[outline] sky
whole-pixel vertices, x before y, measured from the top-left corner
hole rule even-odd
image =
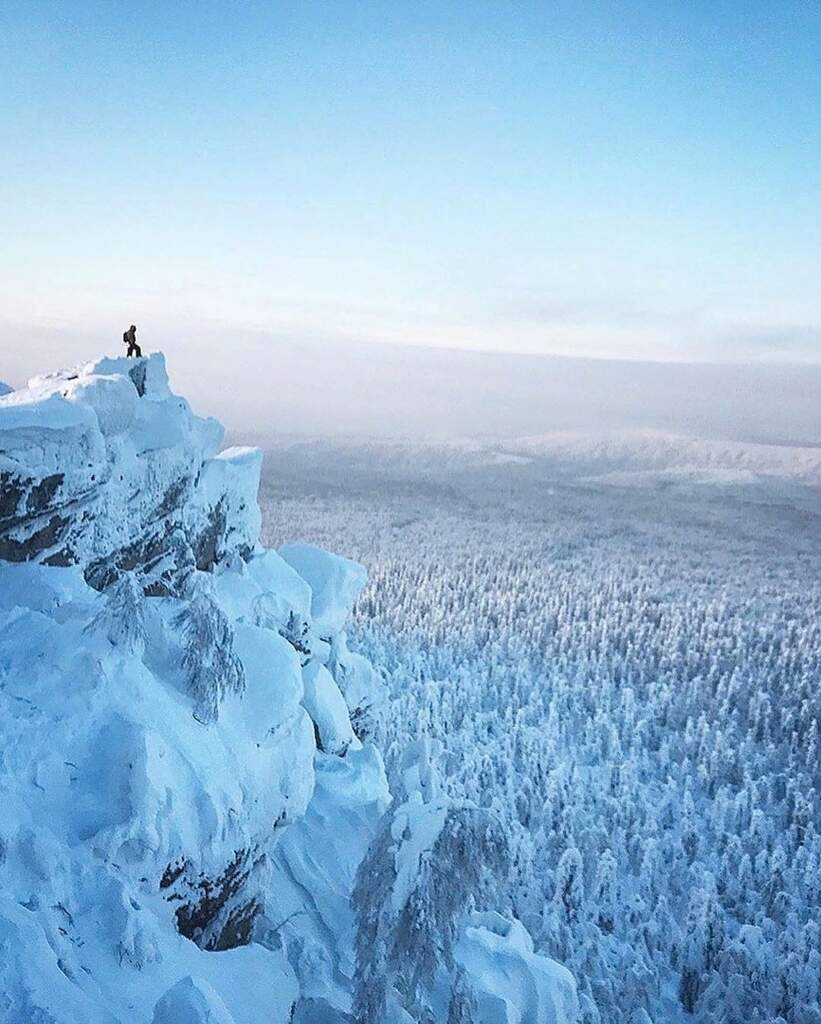
[[[0,191],[0,357],[14,363],[6,377],[45,368],[37,360],[59,359],[80,334],[116,351],[124,328],[133,321],[149,349],[160,339],[203,338],[203,360],[216,369],[223,358],[263,360],[251,368],[270,375],[283,349],[316,344],[339,355],[376,344],[656,361],[821,363],[821,7],[814,2],[481,2],[143,2],[6,0],[0,11],[0,132],[3,166]],[[270,336],[270,356],[242,338]]]

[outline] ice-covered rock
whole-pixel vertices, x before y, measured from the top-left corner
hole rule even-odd
[[[296,1020],[340,1022],[350,1010],[355,961],[354,948],[354,914],[349,900],[357,870],[390,800],[381,757],[374,746],[366,743],[361,749],[351,749],[343,759],[320,753],[316,756],[316,785],[307,813],[285,832],[272,857],[270,891],[259,929],[260,939],[273,948],[284,947],[299,979],[301,996],[308,1004],[298,1011]]]
[[[261,455],[255,448],[218,449],[223,431],[215,421],[199,418],[169,388],[162,355],[136,360],[108,359],[39,379],[0,398],[0,782],[4,808],[0,836],[0,1020],[17,1024],[132,1024],[136,1021],[253,1024],[290,1019],[302,981],[282,948],[252,940],[261,920],[276,923],[282,902],[295,901],[310,956],[346,962],[330,940],[348,941],[350,881],[388,798],[382,760],[355,737],[330,650],[365,574],[361,567],[311,548],[310,558],[288,559],[260,547],[257,495]],[[352,672],[368,689],[365,663]],[[333,993],[342,973],[331,971]],[[279,884],[285,863],[289,888]]]
[[[311,613],[316,630],[322,638],[331,638],[342,630],[356,598],[364,587],[367,579],[365,569],[357,563],[308,544],[291,544],[280,548],[280,554],[311,586]]]
[[[261,455],[255,448],[220,449],[222,427],[198,416],[170,390],[161,354],[135,360],[107,359],[41,378],[0,397],[0,970],[0,1022],[12,1024],[256,1024],[262,1021],[337,1024],[350,1021],[356,968],[354,881],[364,908],[375,902],[363,860],[380,871],[388,933],[397,914],[412,914],[421,935],[440,919],[423,912],[436,894],[444,895],[447,948],[453,946],[449,917],[464,912],[495,841],[479,809],[454,809],[439,791],[426,740],[414,745],[404,764],[406,799],[386,818],[390,800],[382,758],[370,741],[385,689],[377,670],[348,646],[343,626],[366,579],[362,566],[309,545],[289,544],[278,553],[260,548],[257,495]],[[574,993],[566,972],[536,954],[519,924],[485,916],[470,920],[455,949],[460,984],[491,1022],[571,1024]],[[413,1024],[406,1007],[387,999],[391,1019]],[[391,947],[400,959],[419,955],[394,934]]]
[[[259,479],[260,453],[246,449],[232,449],[217,455],[223,432],[217,421],[194,416],[185,400],[171,393],[161,353],[140,360],[104,359],[67,371],[33,379],[28,387],[0,397],[0,558],[13,561],[36,560],[52,566],[80,564],[90,585],[103,590],[120,570],[140,570],[150,593],[177,594],[181,577],[193,566],[204,571],[231,555],[250,556],[259,535],[259,512],[255,497]]]
[[[472,914],[463,930],[455,949],[455,959],[466,987],[474,998],[482,1024],[573,1024],[578,1014],[578,1000],[574,979],[568,970],[553,960],[535,953],[530,935],[519,921],[491,912]]]
[[[155,1009],[152,1024],[235,1024],[235,1019],[226,1007],[223,1001],[207,981],[187,976],[175,984],[158,1002]]]
[[[347,706],[340,690],[327,668],[319,662],[312,662],[305,669],[303,675],[304,689],[303,704],[314,722],[320,750],[334,754],[344,755],[352,743],[359,745],[352,729]]]
[[[386,686],[381,676],[367,658],[348,648],[346,635],[343,630],[332,639],[326,663],[343,695],[349,711],[352,728],[359,739],[364,740],[373,735],[387,698]]]

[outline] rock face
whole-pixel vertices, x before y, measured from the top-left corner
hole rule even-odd
[[[192,567],[205,571],[233,554],[246,558],[254,548],[260,527],[256,497],[261,454],[252,449],[230,449],[217,455],[224,431],[216,421],[193,416],[185,400],[170,392],[161,353],[139,360],[107,359],[31,381],[28,388],[6,395],[0,410],[0,558],[12,561],[36,561],[53,566],[82,565],[87,583],[103,591],[121,570],[141,572],[148,594],[177,594],[181,577]]]
[[[365,577],[361,567],[305,545],[296,550],[310,568],[310,581],[277,553],[260,548],[257,496],[261,455],[256,449],[218,450],[223,430],[215,421],[199,418],[169,389],[162,358],[104,360],[37,380],[0,398],[0,778],[5,813],[0,824],[0,1021],[72,1024],[223,1020],[241,1024],[288,1021],[299,1000],[301,983],[268,914],[282,840],[300,823],[318,817],[310,807],[322,777],[319,841],[336,831],[335,847],[354,868],[389,797],[379,754],[354,735],[334,651],[342,654],[347,689],[370,706],[379,690],[371,667],[348,656],[342,626]],[[331,919],[330,901],[345,898],[343,878],[327,891],[293,859],[291,878],[305,911]],[[322,608],[321,629],[314,621],[315,592]]]

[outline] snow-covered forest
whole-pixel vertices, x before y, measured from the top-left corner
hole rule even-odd
[[[357,604],[348,642],[383,670],[391,696],[377,728],[393,789],[398,785],[403,750],[422,735],[431,738],[446,793],[495,812],[510,840],[511,857],[496,868],[494,906],[511,909],[532,933],[537,948],[567,965],[576,976],[585,1024],[644,1024],[674,1021],[818,1024],[819,1010],[821,883],[819,680],[821,676],[821,563],[818,449],[748,445],[712,446],[651,437],[620,448],[566,444],[501,450],[479,445],[432,448],[347,444],[302,444],[268,449],[262,496],[264,536],[275,545],[297,537],[345,552],[368,566],[371,581]]]
[[[551,436],[501,444],[285,443],[269,448],[259,507],[262,452],[245,446],[222,447],[223,429],[171,391],[161,353],[142,359],[102,359],[35,379],[0,398],[0,789],[0,1020],[5,1024],[651,1024],[819,1024],[819,820],[819,448],[707,442],[666,435]]]

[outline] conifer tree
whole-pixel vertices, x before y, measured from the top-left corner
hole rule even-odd
[[[112,646],[119,648],[124,652],[141,654],[144,648],[146,633],[146,601],[141,584],[134,573],[124,571],[106,593],[104,605],[85,629],[89,632],[93,632],[105,637]]]
[[[243,693],[245,685],[245,675],[242,663],[235,653],[233,631],[227,617],[212,597],[207,586],[201,580],[195,580],[189,585],[187,601],[173,619],[173,624],[180,633],[183,651],[181,664],[186,681],[187,690],[194,702],[194,717],[205,725],[218,720],[220,702],[228,693]]]

